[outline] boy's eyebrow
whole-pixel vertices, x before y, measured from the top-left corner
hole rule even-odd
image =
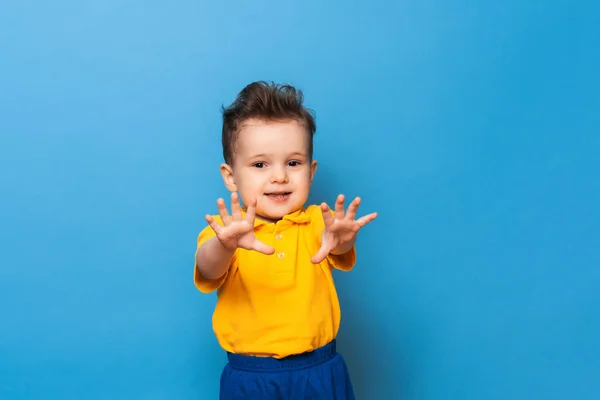
[[[256,154],[249,157],[250,158],[252,159],[257,158],[266,158],[267,156],[266,154],[260,153],[261,154]],[[301,152],[295,152],[293,153],[292,153],[288,156],[299,156],[306,157],[306,154]]]

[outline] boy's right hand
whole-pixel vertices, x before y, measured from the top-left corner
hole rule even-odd
[[[267,255],[271,255],[275,252],[274,248],[265,244],[257,239],[254,234],[254,224],[256,208],[256,198],[249,204],[245,218],[242,218],[242,211],[239,202],[238,194],[234,192],[231,196],[232,207],[232,215],[230,216],[226,207],[225,202],[221,197],[217,201],[219,214],[223,222],[223,227],[209,215],[205,217],[207,222],[214,231],[218,239],[226,249],[233,251],[238,248],[250,250],[254,250]]]

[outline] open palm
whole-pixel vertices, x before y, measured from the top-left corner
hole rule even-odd
[[[377,213],[372,213],[355,220],[358,208],[361,201],[359,197],[355,198],[350,204],[346,213],[344,211],[344,195],[339,195],[336,201],[335,208],[335,216],[332,216],[329,206],[325,203],[321,203],[321,208],[325,225],[322,235],[322,242],[319,250],[311,260],[314,263],[318,263],[324,260],[331,251],[346,244],[353,243],[359,230],[377,217]]]
[[[263,243],[256,238],[254,232],[254,224],[256,209],[256,198],[248,206],[246,216],[243,218],[238,196],[234,191],[231,196],[231,203],[232,214],[230,215],[222,198],[217,199],[217,204],[220,216],[223,222],[223,227],[209,215],[206,215],[206,220],[214,231],[217,237],[226,249],[233,251],[238,248],[257,251],[264,254],[269,255],[274,253],[274,248]]]

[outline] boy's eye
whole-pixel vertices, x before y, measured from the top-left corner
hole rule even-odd
[[[260,162],[256,163],[254,163],[253,166],[257,168],[264,168],[264,163]]]
[[[288,164],[289,166],[294,167],[300,165],[300,162],[298,161],[290,161]]]

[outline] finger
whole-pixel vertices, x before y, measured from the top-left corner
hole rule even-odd
[[[329,251],[326,247],[322,245],[318,252],[310,259],[313,264],[317,264],[323,261],[326,257],[328,255]]]
[[[231,197],[232,218],[235,222],[241,220],[241,216],[242,216],[238,193],[232,192]]]
[[[248,205],[246,216],[246,221],[253,225],[254,221],[256,213],[256,202],[257,204],[256,198],[252,199]]]
[[[209,225],[214,231],[217,235],[220,234],[220,233],[222,229],[221,225],[216,222],[212,217],[212,216],[207,214],[205,217],[206,220]]]
[[[271,255],[274,254],[275,250],[273,247],[269,246],[262,242],[256,239],[255,238],[252,248],[254,250],[267,255]]]
[[[353,221],[356,217],[356,213],[360,204],[361,200],[359,197],[356,197],[350,204],[347,211],[346,216],[349,219]]]
[[[325,225],[325,226],[329,226],[333,224],[334,220],[329,207],[326,203],[321,203],[321,208]]]
[[[359,224],[359,225],[361,228],[365,226],[367,224],[373,221],[378,215],[378,214],[379,213],[375,212],[362,217],[355,221]]]
[[[226,207],[225,202],[222,198],[217,199],[217,203],[219,214],[225,226],[228,225],[230,218],[229,214]]]
[[[335,207],[335,219],[342,219],[344,216],[344,194],[339,194],[336,200]]]

